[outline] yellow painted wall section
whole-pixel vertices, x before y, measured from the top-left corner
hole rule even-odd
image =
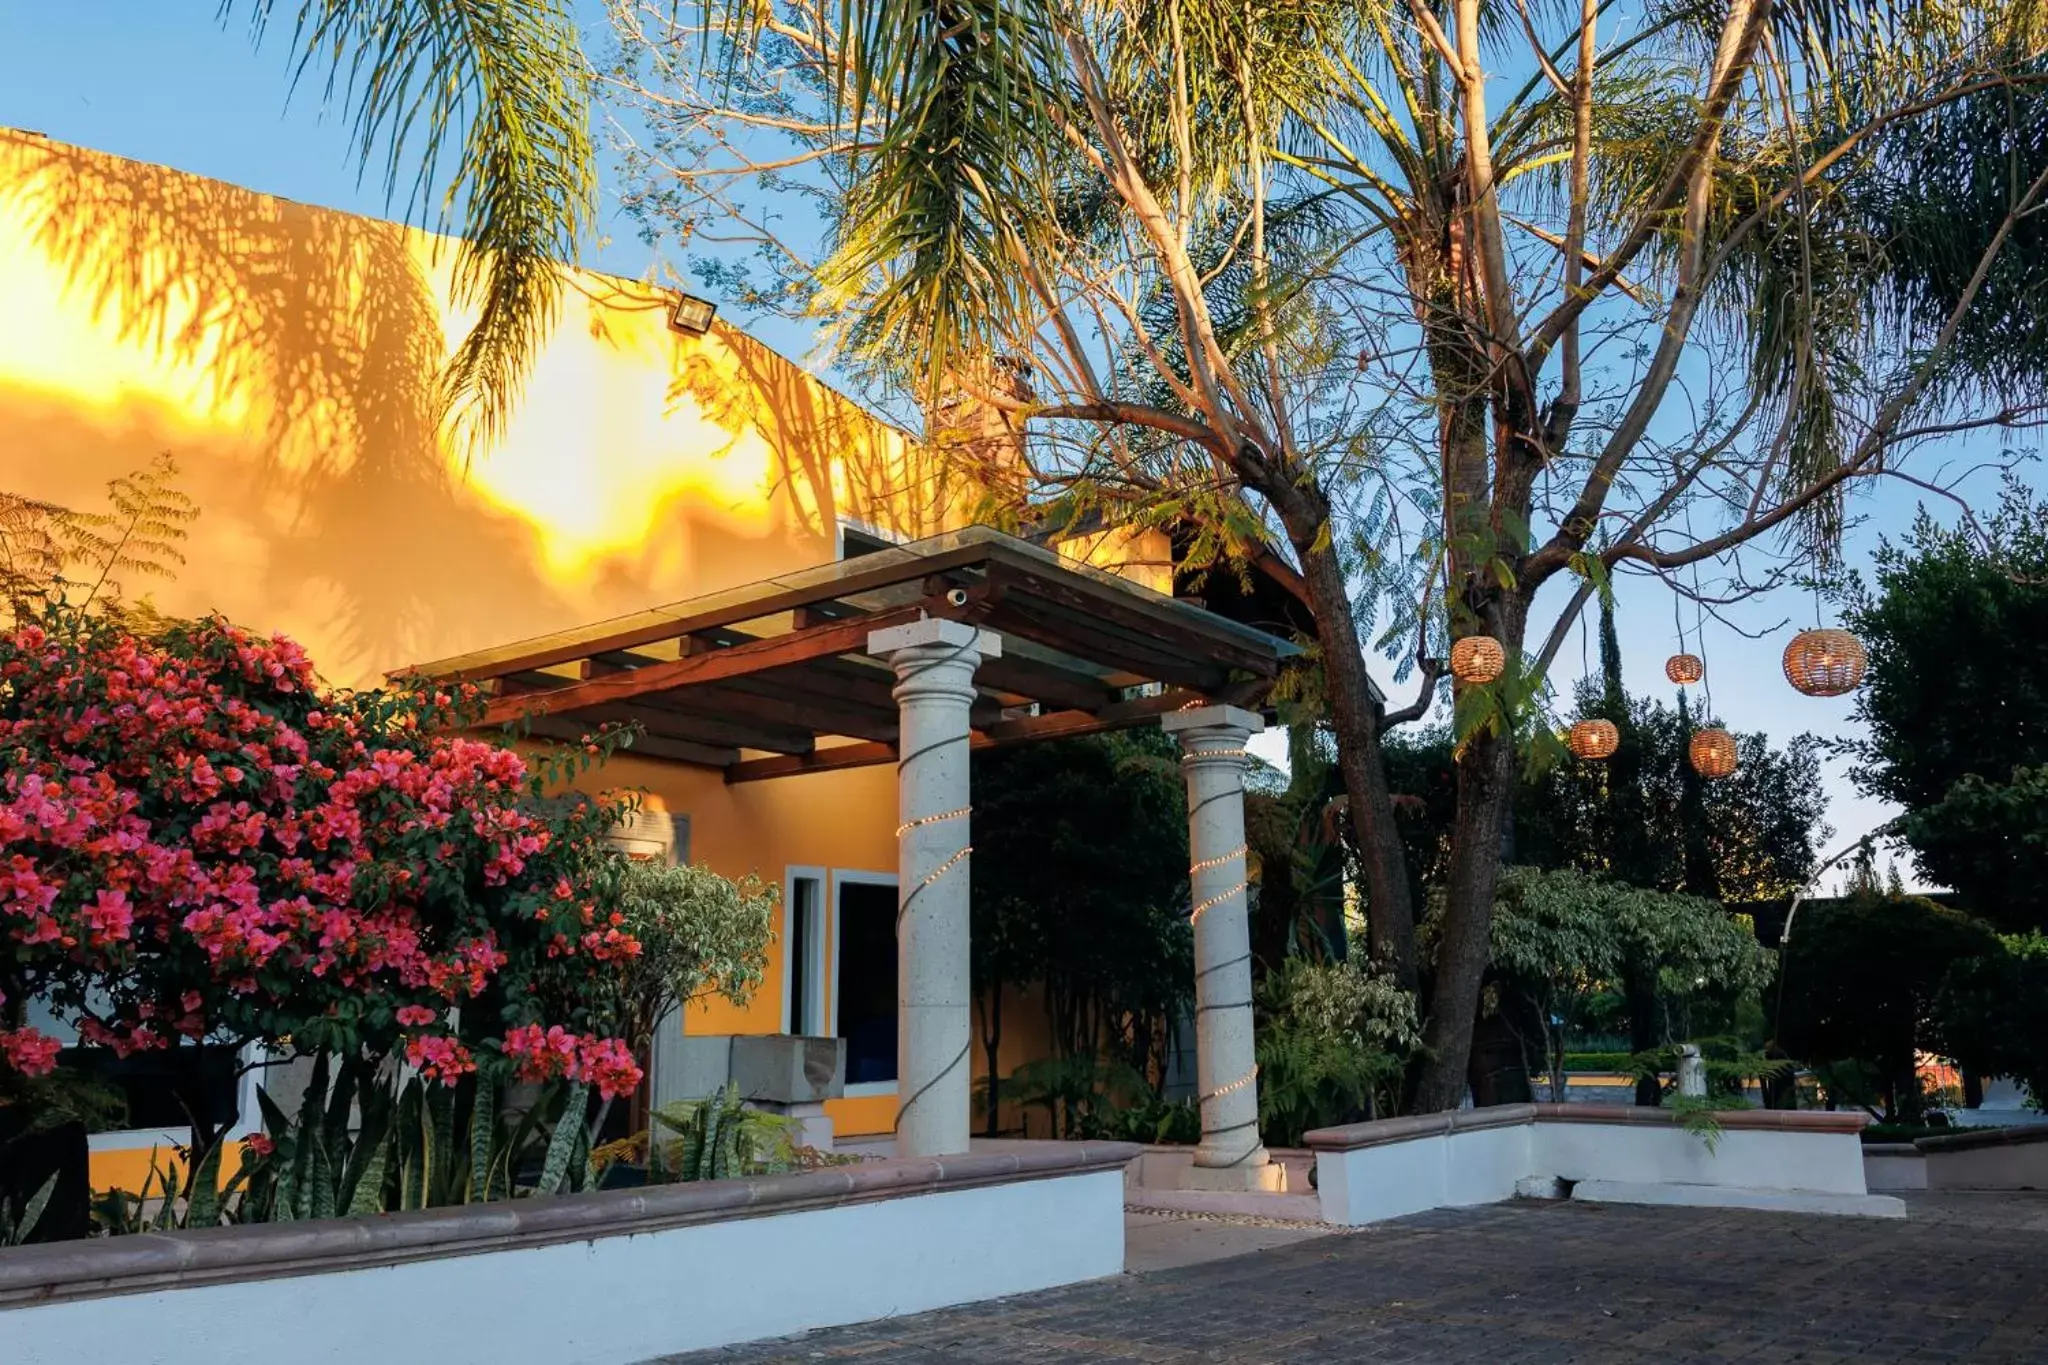
[[[138,1194],[147,1186],[158,1192],[162,1189],[164,1175],[175,1185],[182,1184],[184,1165],[175,1146],[163,1146],[91,1151],[88,1161],[89,1186],[93,1191],[120,1190]],[[219,1180],[223,1187],[240,1171],[246,1145],[240,1141],[230,1141],[223,1144]]]
[[[107,481],[169,451],[201,513],[175,581],[131,583],[177,615],[219,611],[248,626],[295,635],[335,684],[373,684],[387,670],[723,588],[832,559],[840,516],[918,536],[958,522],[925,456],[904,437],[736,329],[721,324],[700,339],[670,331],[665,293],[589,272],[572,272],[560,315],[503,440],[486,448],[460,448],[441,429],[438,369],[470,321],[450,300],[451,242],[425,234],[23,134],[0,133],[0,489],[97,510]]]
[[[1163,531],[1149,528],[1118,527],[1072,537],[1057,542],[1055,548],[1062,557],[1121,577],[1168,596],[1172,596],[1174,571],[1170,539]]]

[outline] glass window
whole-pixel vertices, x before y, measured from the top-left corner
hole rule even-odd
[[[897,1000],[896,887],[886,884],[843,882],[838,887],[839,936],[836,988],[838,1035],[846,1040],[846,1084],[851,1085],[892,1082],[897,1079]]]

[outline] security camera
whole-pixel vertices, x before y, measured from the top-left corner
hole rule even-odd
[[[969,600],[968,591],[964,588],[956,586],[948,590],[945,595],[947,603],[955,608],[961,608],[966,606]]]

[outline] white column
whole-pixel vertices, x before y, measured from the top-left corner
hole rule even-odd
[[[893,693],[899,705],[898,1098],[897,1155],[922,1156],[966,1152],[970,1130],[969,781],[970,706],[975,696],[973,676],[981,659],[1000,656],[1000,637],[951,620],[929,619],[869,634],[868,652],[887,658],[898,677]]]
[[[1188,793],[1196,991],[1197,1076],[1203,1136],[1194,1156],[1190,1181],[1199,1188],[1278,1189],[1285,1170],[1271,1165],[1260,1138],[1253,1019],[1243,787],[1247,739],[1263,728],[1259,715],[1221,704],[1170,714],[1161,723],[1180,742]]]

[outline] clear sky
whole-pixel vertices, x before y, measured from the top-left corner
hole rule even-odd
[[[214,20],[214,0],[0,0],[0,124],[39,131],[60,140],[188,170],[288,198],[373,215],[388,209],[376,177],[361,177],[339,113],[323,107],[316,81],[290,92],[288,28],[254,52],[239,21],[225,29]],[[1812,621],[1813,605],[1801,594],[1785,594],[1738,609],[1735,620],[1749,630],[1775,629],[1756,641],[1709,622],[1704,642],[1715,708],[1736,729],[1766,731],[1781,741],[1805,730],[1831,736],[1853,730],[1851,699],[1807,699],[1792,691],[1780,672],[1779,655],[1792,630]],[[1618,625],[1630,690],[1665,692],[1662,661],[1675,647],[1671,597],[1657,585],[1638,580],[1622,588]],[[1865,520],[1850,536],[1846,558],[1851,567],[1865,566],[1880,534],[1895,533],[1912,519],[1920,494],[1904,484],[1891,484],[1861,498],[1852,510]],[[1836,828],[1828,852],[1874,827],[1893,813],[1855,792],[1838,761],[1827,769],[1828,820]],[[602,240],[590,244],[583,263],[635,278],[647,275],[654,262],[608,199]],[[1579,670],[1580,644],[1576,634],[1558,657],[1557,686],[1566,695]],[[1918,454],[1913,468],[1924,476],[1944,462],[1965,462],[1968,451]],[[793,354],[803,351],[802,336],[779,329],[764,339]],[[1547,622],[1567,589],[1558,583],[1538,606],[1538,618]],[[1982,476],[1969,486],[1979,506],[1989,501],[1996,480]],[[587,27],[603,25],[602,6],[579,0]],[[1388,686],[1403,701],[1404,686]]]

